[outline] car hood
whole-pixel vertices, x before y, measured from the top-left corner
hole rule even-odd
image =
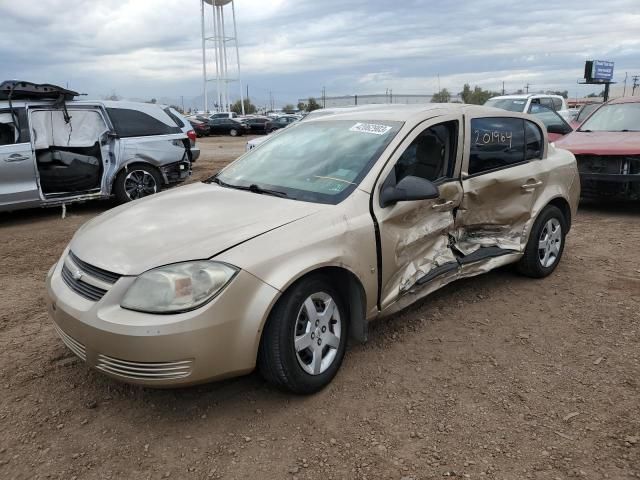
[[[176,262],[209,258],[248,240],[317,212],[327,205],[292,200],[226,188],[213,184],[198,183],[166,191],[110,210],[88,222],[77,232],[70,244],[70,248],[78,258],[94,266],[123,275],[136,275],[152,268]]]
[[[576,131],[555,142],[556,147],[568,150],[575,154],[616,155],[623,155],[640,154],[640,132],[585,132]]]

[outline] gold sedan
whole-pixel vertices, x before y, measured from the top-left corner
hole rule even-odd
[[[48,276],[49,310],[57,331],[66,345],[89,365],[119,380],[151,386],[180,386],[248,373],[257,366],[268,381],[295,393],[311,393],[327,385],[338,372],[349,339],[366,341],[368,321],[393,313],[453,281],[515,262],[528,277],[545,277],[558,266],[580,193],[579,178],[574,155],[549,145],[543,125],[534,117],[485,107],[434,104],[419,106],[373,106],[321,111],[269,138],[205,182],[181,187],[110,210],[82,226]]]

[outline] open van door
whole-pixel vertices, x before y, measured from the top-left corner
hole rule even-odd
[[[29,131],[24,107],[0,110],[0,180],[0,211],[13,209],[12,205],[18,208],[39,204],[41,200],[37,182],[34,156],[29,137]]]

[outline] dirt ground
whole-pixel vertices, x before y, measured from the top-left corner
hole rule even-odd
[[[41,209],[0,215],[0,479],[209,479],[312,479],[431,479],[447,477],[482,479],[640,479],[640,205],[583,206],[569,235],[563,261],[551,278],[535,281],[504,269],[453,284],[399,315],[372,324],[369,343],[350,347],[339,375],[327,389],[310,397],[289,396],[270,387],[257,375],[187,389],[160,391],[123,385],[89,369],[69,352],[57,337],[46,315],[44,277],[76,230],[84,222],[113,205],[108,201],[69,206],[64,220],[59,209]],[[200,180],[241,153],[247,139],[211,138],[200,141],[204,156],[196,163],[192,180]]]

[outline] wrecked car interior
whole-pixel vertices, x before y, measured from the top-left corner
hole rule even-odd
[[[31,114],[33,141],[35,148],[36,162],[42,190],[45,194],[50,195],[95,191],[100,189],[103,171],[103,155],[101,143],[95,139],[105,138],[108,128],[99,111],[87,109],[75,109],[73,110],[34,110]]]

